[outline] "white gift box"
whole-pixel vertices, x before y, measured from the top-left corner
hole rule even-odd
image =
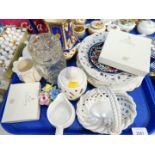
[[[151,40],[147,38],[145,38],[141,36],[135,35],[120,31],[116,30],[111,30],[109,33],[102,49],[102,51],[99,58],[99,62],[113,67],[139,76],[143,76],[150,72],[150,66],[151,46]]]
[[[40,90],[40,83],[38,82],[34,82],[36,83],[18,84],[11,84],[7,100],[4,111],[2,119],[2,123],[6,123],[21,122],[26,121],[39,120],[40,114],[40,106],[38,102],[38,98]]]

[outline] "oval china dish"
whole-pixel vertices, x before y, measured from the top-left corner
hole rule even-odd
[[[58,95],[56,99],[52,102],[48,108],[47,113],[47,117],[50,123],[56,127],[56,134],[63,134],[63,129],[69,127],[73,122],[75,118],[75,112],[74,108],[63,93],[62,93]]]
[[[89,36],[82,41],[79,48],[77,59],[77,66],[83,69],[87,75],[88,80],[93,86],[97,87],[104,86],[108,86],[113,89],[116,90],[132,91],[134,89],[140,85],[144,77],[140,77],[126,72],[120,71],[109,66],[105,65],[101,65],[101,64],[97,62],[97,56],[92,53],[99,53],[101,48],[102,43],[104,43],[107,36],[108,32],[101,32],[101,31]]]
[[[87,77],[83,70],[79,69],[81,68],[75,67],[71,66],[73,67],[68,67],[62,70],[59,75],[58,78],[58,87],[59,87],[61,92],[62,92],[66,95],[69,100],[75,100],[79,98],[85,91],[87,86]]]
[[[119,134],[131,124],[132,124],[136,116],[136,106],[134,102],[131,97],[124,93],[119,92],[116,93],[112,91],[112,90],[105,87],[101,88],[102,87],[89,91],[80,98],[80,100],[77,105],[77,113],[78,119],[81,125],[85,128],[94,132],[100,133],[103,134]]]

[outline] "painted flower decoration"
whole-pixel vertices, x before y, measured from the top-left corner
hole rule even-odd
[[[39,101],[40,105],[49,105],[50,101],[49,96],[49,94],[45,92],[41,92],[39,96]]]
[[[48,91],[52,90],[53,87],[51,86],[53,85],[47,84],[46,83],[45,87],[44,87],[41,89],[45,92],[50,92]]]
[[[59,93],[58,88],[57,90],[55,86],[50,92],[51,100],[54,100],[57,96]]]

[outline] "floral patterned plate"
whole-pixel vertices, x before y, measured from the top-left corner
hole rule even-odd
[[[94,60],[92,64],[92,58],[90,62],[90,59],[89,54],[91,47],[99,43],[104,42],[108,34],[108,32],[106,32],[100,31],[96,33],[87,37],[81,42],[78,53],[77,60],[77,65],[84,70],[88,77],[89,77],[88,79],[91,84],[96,87],[101,86],[107,86],[112,88],[113,89],[118,90],[131,91],[133,90],[140,85],[144,77],[137,76],[126,72],[120,71],[115,72],[111,70],[110,69],[111,73],[102,71],[94,65]],[[95,79],[95,83],[94,81]]]
[[[108,73],[112,73],[114,74],[116,73],[123,72],[115,68],[111,67],[110,66],[99,63],[98,60],[100,54],[103,46],[104,44],[104,42],[100,42],[95,44],[90,48],[90,49],[88,53],[89,60],[94,66],[95,67],[100,71]]]

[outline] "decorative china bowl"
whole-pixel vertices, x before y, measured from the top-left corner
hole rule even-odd
[[[118,25],[122,31],[128,32],[132,30],[133,30],[136,25],[134,21],[132,20],[128,20],[130,19],[126,20],[128,19],[120,19],[122,20],[118,20]]]
[[[73,67],[68,67],[62,70],[59,75],[58,78],[58,87],[59,87],[61,92],[62,92],[66,95],[69,100],[75,100],[79,98],[85,91],[87,86],[87,77],[83,70],[79,69],[81,68],[75,67],[71,66]]]
[[[114,93],[111,89],[104,87],[100,87],[89,91],[80,98],[80,100],[77,105],[77,113],[78,119],[81,125],[85,128],[92,131],[93,132],[95,132],[103,134],[119,134],[130,125],[132,124],[136,116],[136,106],[132,98],[125,93],[119,92]]]
[[[150,35],[154,33],[155,31],[155,23],[151,20],[143,20],[138,24],[137,28],[138,32],[145,35]]]
[[[77,66],[84,70],[85,73],[87,74],[88,80],[93,86],[97,87],[102,86],[106,86],[110,87],[115,90],[118,90],[131,91],[140,85],[144,77],[137,76],[129,73],[125,72],[119,70],[106,65],[101,65],[103,64],[98,63],[98,57],[103,44],[106,39],[108,32],[106,32],[100,31],[84,39],[80,45],[77,58]]]
[[[107,30],[106,29],[106,25],[100,20],[96,20],[92,22],[91,22],[88,28],[89,33],[92,34],[102,30],[103,31]]]

